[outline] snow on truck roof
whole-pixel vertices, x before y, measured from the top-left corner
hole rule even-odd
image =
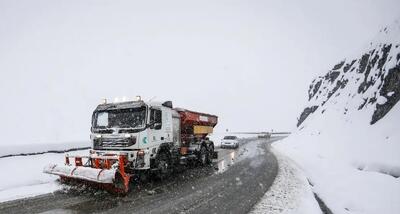
[[[170,108],[174,110],[179,113],[186,115],[192,115],[205,116],[209,117],[214,118],[217,120],[218,116],[210,114],[194,111],[189,110],[182,108],[172,108],[172,102],[168,101],[163,103],[159,102],[145,102],[142,100],[139,100],[135,101],[130,101],[116,102],[99,104],[95,110],[96,111],[101,111],[119,109],[132,108],[136,108],[147,105],[150,106],[165,107]],[[168,102],[169,106],[164,104]]]
[[[162,104],[164,103],[158,102],[145,102],[141,100],[138,101],[130,101],[116,102],[99,104],[96,109],[97,111],[117,109],[131,108],[135,108],[147,105],[151,107],[152,106],[163,107],[161,106],[167,107]]]
[[[126,102],[109,103],[99,104],[96,109],[95,111],[100,111],[116,109],[131,108],[140,107],[145,105],[146,104],[142,101],[124,101]]]

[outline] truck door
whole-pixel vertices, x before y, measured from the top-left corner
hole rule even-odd
[[[150,116],[149,120],[150,124],[151,124],[148,136],[149,136],[149,145],[150,147],[161,144],[161,143],[165,142],[165,139],[163,130],[162,115],[162,111],[159,109],[155,108],[151,108],[150,111]]]

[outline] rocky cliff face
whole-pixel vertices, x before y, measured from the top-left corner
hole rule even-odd
[[[301,126],[305,120],[313,114],[322,114],[327,110],[334,109],[339,111],[343,111],[343,114],[349,114],[354,111],[370,111],[370,125],[374,124],[386,115],[400,99],[400,21],[398,20],[391,25],[382,29],[379,33],[370,43],[367,47],[362,50],[359,54],[344,60],[335,65],[326,75],[317,77],[309,87],[308,96],[309,104],[302,112],[298,120],[297,127]]]

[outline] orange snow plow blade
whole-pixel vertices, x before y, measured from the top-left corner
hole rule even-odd
[[[43,169],[44,173],[56,175],[60,176],[62,182],[66,182],[73,181],[79,183],[83,183],[93,185],[97,187],[103,188],[110,192],[115,193],[127,193],[129,190],[129,185],[130,175],[126,174],[124,168],[125,159],[124,156],[115,157],[100,157],[96,158],[88,162],[95,162],[94,166],[89,165],[83,166],[81,161],[83,157],[75,157],[75,167],[69,164],[69,157],[67,156],[65,165],[50,164]],[[112,168],[109,161],[111,158],[119,162],[118,168]]]

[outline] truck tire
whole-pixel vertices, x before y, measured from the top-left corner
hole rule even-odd
[[[168,177],[170,174],[172,169],[171,158],[170,154],[164,150],[165,151],[161,151],[157,156],[155,162],[155,166],[157,170],[156,175],[156,177],[160,179],[164,179]]]
[[[214,145],[212,142],[209,146],[208,155],[208,159],[207,163],[210,164],[211,164],[212,160],[214,157]]]
[[[214,143],[210,144],[209,149],[209,153],[212,154],[213,154],[214,150],[214,144],[212,144]]]
[[[200,150],[199,157],[199,163],[203,166],[207,165],[209,162],[209,153],[206,147],[204,146],[202,146]]]

